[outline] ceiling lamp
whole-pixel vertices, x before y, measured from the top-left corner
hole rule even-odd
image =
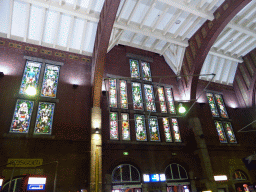
[[[186,109],[182,104],[181,102],[179,105],[179,113],[183,114],[184,113],[186,112]]]
[[[175,22],[176,24],[180,24],[182,22],[180,20],[176,20]]]

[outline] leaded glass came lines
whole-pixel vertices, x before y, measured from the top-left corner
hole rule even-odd
[[[130,68],[131,76],[133,78],[140,78],[139,65],[138,60],[129,59],[131,60],[129,60],[130,64]]]
[[[172,142],[171,131],[170,130],[170,126],[168,118],[164,117],[163,119],[162,117],[163,122],[163,126],[165,135],[166,142]]]
[[[179,128],[178,124],[177,119],[174,119],[173,117],[172,122],[174,137],[174,141],[177,142],[181,142],[180,131],[179,133]]]
[[[157,117],[150,117],[149,120],[149,124],[150,136],[150,140],[153,141],[160,141],[160,138],[159,129]]]
[[[165,88],[166,90],[166,94],[169,108],[169,112],[172,114],[175,114],[176,113],[174,103],[172,92],[171,88]]]
[[[128,105],[127,90],[127,85],[126,81],[122,80],[120,80],[120,96],[121,108],[126,109],[128,109]]]
[[[152,81],[151,74],[151,72],[149,63],[145,62],[141,62],[142,74],[143,80],[150,81]]]
[[[117,113],[113,112],[111,112],[110,115],[110,139],[113,140],[117,140],[119,139],[118,134],[118,117]]]
[[[147,141],[146,128],[145,123],[145,119],[144,115],[135,114],[134,116],[135,120],[136,137],[136,140],[139,141]]]
[[[133,108],[136,110],[143,110],[143,102],[142,97],[141,84],[139,83],[134,83],[133,81],[132,85],[132,89],[133,103]]]
[[[149,111],[156,112],[155,100],[154,97],[153,86],[151,85],[146,85],[145,83],[144,88],[145,94],[146,110]]]
[[[224,118],[228,118],[228,115],[225,107],[224,104],[222,97],[220,94],[215,94],[215,99],[216,97],[217,104],[219,108],[221,117]]]
[[[210,106],[211,112],[214,118],[215,117],[219,117],[219,114],[217,110],[213,95],[212,93],[206,93],[207,98]]]
[[[228,139],[230,143],[237,143],[235,136],[233,131],[232,126],[230,122],[223,122],[223,125],[227,135]]]
[[[162,113],[167,113],[167,109],[165,99],[164,93],[164,89],[165,88],[161,87],[156,88],[158,89],[158,93],[160,104],[160,108]]]
[[[116,83],[116,79],[110,79],[109,82],[109,103],[110,107],[117,108],[117,96]]]
[[[122,127],[122,140],[130,140],[130,133],[129,118],[129,114],[127,113],[121,113]]]
[[[216,130],[217,130],[220,142],[223,143],[227,143],[227,141],[224,130],[223,131],[223,127],[221,121],[215,121]]]

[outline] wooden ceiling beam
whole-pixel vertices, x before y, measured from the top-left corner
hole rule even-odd
[[[138,6],[141,1],[142,0],[138,0],[132,10],[131,15],[130,13],[129,17],[127,21],[127,25],[129,25],[134,15],[138,8]]]
[[[151,12],[154,8],[156,4],[157,0],[154,0],[150,6],[150,7],[145,15],[142,20],[141,24],[140,25],[140,29],[141,29],[148,17]]]

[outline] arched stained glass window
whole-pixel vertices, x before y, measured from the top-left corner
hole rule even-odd
[[[123,183],[136,182],[140,182],[140,174],[137,168],[132,165],[128,164],[121,164],[114,169],[112,173],[112,182],[115,183]]]
[[[242,181],[247,180],[247,178],[246,174],[239,170],[236,170],[233,175],[233,179],[235,180]]]
[[[167,181],[174,180],[187,180],[188,178],[186,170],[180,165],[175,163],[168,165],[165,170],[165,174],[166,178]]]

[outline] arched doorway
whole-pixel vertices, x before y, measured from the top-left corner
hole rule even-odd
[[[22,183],[23,177],[17,177],[13,179],[12,178],[10,192],[20,192],[20,188]],[[10,181],[8,181],[3,185],[2,192],[8,192],[9,188]]]

